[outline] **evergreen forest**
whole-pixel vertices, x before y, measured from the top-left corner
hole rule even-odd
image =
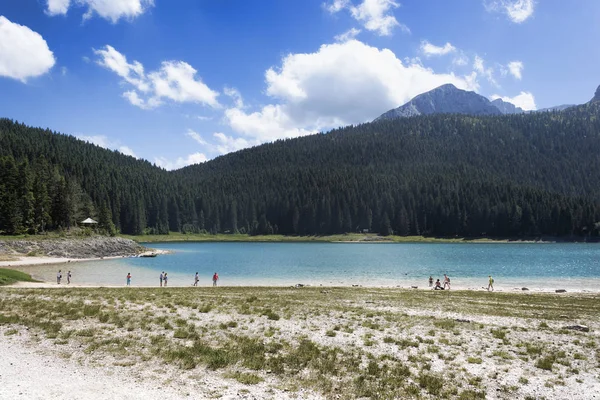
[[[442,114],[381,121],[337,129],[326,133],[275,142],[235,152],[201,164],[169,172],[143,161],[50,130],[30,127],[8,119],[0,119],[0,233],[8,235],[66,230],[88,217],[98,220],[102,231],[109,234],[164,234],[170,231],[251,234],[322,235],[352,232],[449,237],[517,238],[547,236],[571,238],[598,238],[600,227],[600,102],[593,102],[563,111],[480,117]]]

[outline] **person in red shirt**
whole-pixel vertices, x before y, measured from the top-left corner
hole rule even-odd
[[[212,279],[213,279],[213,286],[215,287],[217,286],[217,282],[219,278],[218,274],[219,273],[215,272]]]

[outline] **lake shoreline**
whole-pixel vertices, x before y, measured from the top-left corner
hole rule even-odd
[[[312,290],[317,289],[325,291],[337,289],[364,290],[379,290],[413,292],[421,292],[426,291],[438,293],[479,292],[510,294],[554,294],[558,296],[579,295],[596,295],[600,293],[600,287],[596,289],[584,288],[577,289],[571,288],[565,289],[560,285],[555,288],[526,285],[522,287],[513,287],[505,285],[496,285],[493,291],[488,291],[485,286],[475,287],[467,285],[455,285],[449,290],[436,290],[427,286],[387,285],[365,285],[343,284],[330,285],[318,284],[243,284],[233,284],[221,285],[215,288],[210,284],[200,283],[194,290],[207,291],[234,289],[281,289]],[[124,284],[106,284],[89,282],[67,284],[65,278],[60,285],[51,281],[37,280],[33,282],[18,282],[4,287],[31,289],[55,289],[59,290],[80,289],[122,289],[126,290],[139,289],[161,289],[165,290],[174,289],[179,290],[192,288],[192,283],[183,285],[170,283],[168,287],[161,288],[157,285],[137,285],[133,283],[129,288]],[[24,273],[29,273],[25,265],[13,268]],[[34,274],[32,278],[38,278]]]
[[[405,236],[380,236],[376,234],[361,234],[355,233],[317,236],[267,235],[252,236],[245,234],[183,234],[173,232],[167,235],[142,235],[138,236],[122,235],[120,236],[141,243],[205,242],[210,243],[230,242],[253,243],[320,243],[528,243],[598,243],[600,238],[570,237],[553,237],[547,236],[541,237],[519,238],[457,237],[453,238],[447,237]]]

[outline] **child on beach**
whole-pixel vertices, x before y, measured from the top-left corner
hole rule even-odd
[[[71,282],[71,271],[68,271],[67,276],[67,283],[70,284]]]
[[[131,275],[129,272],[126,277],[126,285],[129,286],[130,286],[131,280]]]
[[[434,290],[444,290],[444,288],[443,288],[439,279],[437,279],[435,285]]]
[[[61,275],[61,270],[59,270],[57,274],[57,284],[60,284],[61,283],[62,273]]]
[[[215,272],[212,279],[213,279],[213,287],[216,287],[217,286],[217,282],[219,278],[218,274],[219,273]]]
[[[199,275],[197,271],[194,278],[194,282],[193,286],[197,286],[198,284],[199,279]]]
[[[167,274],[165,271],[163,278],[164,283],[164,287],[167,287],[168,277],[167,279]]]
[[[163,285],[164,276],[164,272],[165,271],[161,272],[160,277],[159,275],[160,283],[160,287],[164,286]]]
[[[494,290],[493,286],[494,280],[491,276],[490,274],[489,279],[489,283],[487,289],[489,292],[491,288],[491,291],[495,291]]]

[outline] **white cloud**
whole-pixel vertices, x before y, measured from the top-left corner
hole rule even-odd
[[[335,40],[339,42],[344,42],[353,39],[359,34],[361,33],[361,29],[352,28],[351,29],[339,35],[335,35]]]
[[[110,139],[104,135],[78,135],[74,135],[79,139],[96,145],[108,149],[113,150],[117,150],[123,154],[138,158],[134,151],[130,147],[122,145],[119,140],[114,141]]]
[[[509,71],[516,79],[521,80],[522,78],[522,71],[524,67],[523,63],[520,61],[511,61],[513,62],[509,62],[507,66]]]
[[[489,83],[499,88],[499,86],[497,82],[494,77],[494,69],[491,67],[485,68],[485,61],[480,56],[476,55],[474,60],[473,67],[474,71],[483,76],[486,77]]]
[[[233,130],[238,133],[249,137],[260,143],[268,142],[284,138],[291,138],[316,133],[316,130],[307,129],[298,127],[299,124],[290,117],[285,106],[277,105],[267,105],[259,111],[248,114],[242,110],[235,108],[225,110],[225,117],[228,123]]]
[[[334,0],[332,4],[326,5],[326,9],[331,13],[336,13],[344,9],[348,9],[352,17],[363,25],[365,29],[376,32],[379,36],[389,36],[395,27],[399,27],[402,30],[408,33],[410,32],[409,28],[405,25],[398,22],[391,12],[392,9],[398,8],[400,4],[392,0],[363,0],[359,5],[355,6],[348,0]]]
[[[26,26],[20,25],[12,22],[3,16],[0,16],[0,76],[6,77],[18,80],[25,83],[27,79],[40,76],[48,72],[55,64],[55,58],[47,43],[41,35]]]
[[[85,136],[87,135],[76,135],[77,138],[84,141],[91,143],[104,148],[109,148],[109,140],[107,136],[101,135]]]
[[[182,168],[189,165],[198,164],[202,163],[207,161],[208,159],[205,154],[197,152],[189,155],[185,158],[181,157],[177,158],[175,161],[171,161],[164,157],[156,157],[153,162],[158,166],[163,168],[167,170],[173,170]]]
[[[364,0],[359,6],[350,8],[352,16],[358,21],[362,22],[365,28],[371,31],[375,31],[381,36],[390,36],[393,28],[397,26],[407,33],[411,31],[404,25],[399,23],[394,16],[389,14],[390,9],[399,7],[399,4],[391,0]]]
[[[163,61],[160,69],[146,74],[143,65],[137,61],[129,63],[126,57],[111,46],[107,45],[102,49],[93,51],[99,58],[96,62],[105,68],[114,72],[127,83],[133,86],[134,90],[128,90],[122,94],[130,103],[143,109],[151,109],[162,105],[165,99],[180,103],[197,103],[216,108],[220,107],[217,100],[218,92],[213,91],[196,76],[197,71],[190,65],[182,61]],[[144,96],[143,98],[138,91]]]
[[[50,15],[62,15],[66,14],[70,5],[70,0],[48,0],[47,3],[47,13]]]
[[[185,135],[191,138],[197,142],[199,144],[205,146],[209,144],[201,137],[201,135],[194,131],[190,129],[189,128]]]
[[[68,68],[64,66],[62,67],[61,67],[60,71],[62,76],[66,76],[68,73]]]
[[[331,13],[336,13],[347,7],[350,3],[350,1],[348,0],[334,0],[331,4],[327,5],[328,4],[324,4],[325,8]]]
[[[150,91],[150,85],[145,75],[143,65],[136,61],[130,64],[125,56],[108,44],[104,49],[94,50],[94,53],[100,57],[97,61],[98,64],[114,72],[122,78],[128,83],[144,93]]]
[[[217,141],[215,148],[221,154],[225,154],[236,151],[253,146],[259,144],[259,143],[247,140],[241,137],[235,138],[231,136],[226,135],[223,133],[218,132],[213,134],[213,136]]]
[[[453,58],[452,63],[456,66],[465,66],[469,64],[469,59],[466,55],[461,52],[461,53]]]
[[[205,104],[215,108],[219,106],[217,99],[218,93],[212,90],[199,79],[195,79],[196,71],[193,67],[186,63],[181,61],[166,61],[161,64],[161,69],[157,71],[150,73],[148,77],[154,89],[155,95],[158,99],[165,98],[178,102],[191,102]]]
[[[136,154],[134,153],[132,149],[127,146],[121,146],[120,145],[119,150],[122,154],[138,158]]]
[[[76,5],[87,7],[87,11],[84,15],[84,19],[89,19],[96,13],[101,17],[115,23],[121,18],[128,19],[132,19],[144,13],[146,10],[154,5],[154,0],[62,0],[48,0],[46,13],[50,15],[65,15],[71,6]]]
[[[522,23],[528,19],[533,15],[535,7],[535,0],[488,0],[485,4],[488,11],[499,12],[506,14],[511,21],[515,23]]]
[[[421,51],[427,56],[439,56],[444,55],[455,52],[456,48],[452,44],[448,42],[442,47],[434,45],[425,40],[421,44]]]
[[[516,106],[521,108],[524,110],[536,110],[537,108],[535,101],[534,95],[530,92],[525,92],[521,91],[520,94],[512,98],[507,96],[500,96],[496,94],[490,97],[493,101],[499,98],[506,102],[512,103]]]
[[[245,107],[242,95],[240,93],[237,89],[229,87],[225,87],[223,91],[224,94],[230,97],[234,100],[235,106],[237,108],[243,108]]]
[[[235,107],[225,110],[225,120],[235,133],[242,135],[245,139],[259,143],[304,135],[339,126],[370,121],[389,109],[397,107],[419,94],[446,83],[452,83],[461,89],[478,90],[476,76],[461,77],[451,73],[439,74],[417,63],[403,63],[391,50],[372,47],[356,40],[350,40],[345,42],[323,45],[317,52],[306,54],[290,54],[284,57],[279,68],[271,68],[266,72],[267,94],[278,101],[273,104],[264,105],[260,110],[249,113]]]

